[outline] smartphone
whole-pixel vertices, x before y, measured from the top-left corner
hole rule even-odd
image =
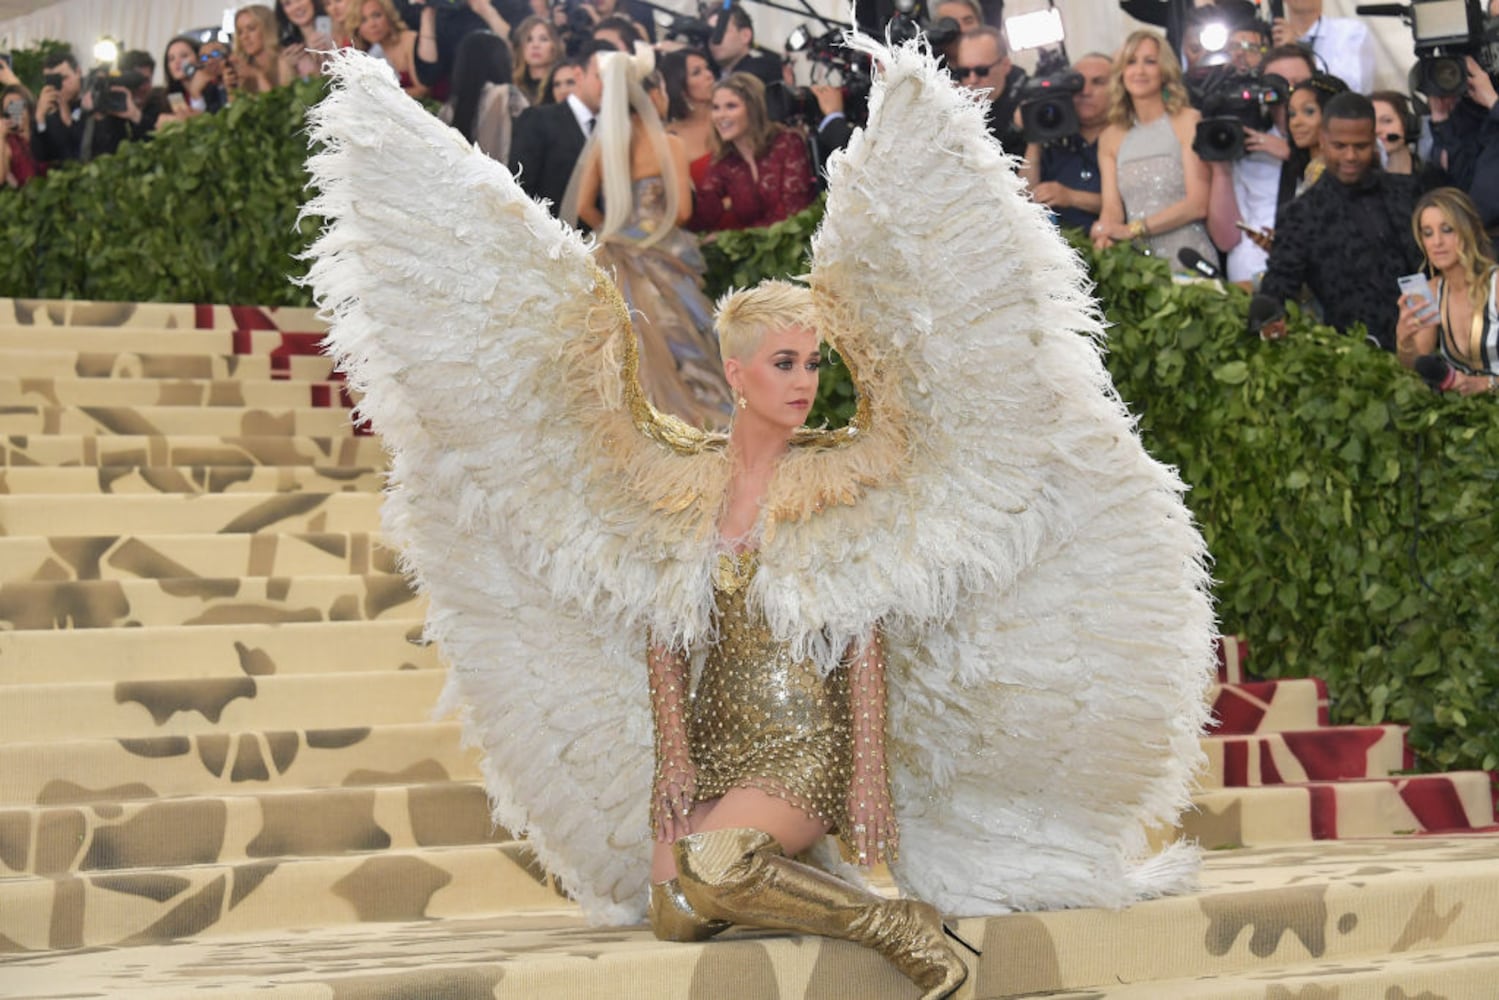
[[[317,33],[327,37],[332,37],[332,17],[325,15],[320,15],[315,18],[315,29]]]
[[[185,111],[187,107],[187,103],[186,99],[182,93],[172,92],[167,95],[167,99],[173,113],[181,113]]]
[[[51,87],[56,90],[61,90],[63,85],[63,75],[52,73],[50,74],[45,74],[43,78],[44,87]]]
[[[1402,298],[1415,297],[1423,301],[1417,310],[1417,317],[1426,322],[1433,322],[1437,317],[1437,305],[1425,274],[1417,273],[1400,276],[1398,282]]]
[[[1246,233],[1262,237],[1266,235],[1263,231],[1255,228],[1247,224],[1241,220],[1235,220],[1235,227]]]

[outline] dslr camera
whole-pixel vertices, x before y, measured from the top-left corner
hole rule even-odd
[[[814,72],[826,75],[836,72],[840,78],[846,104],[845,113],[850,122],[861,123],[867,113],[867,102],[873,81],[869,57],[848,48],[844,43],[843,29],[836,26],[819,35],[813,35],[804,23],[791,31],[785,45],[787,52],[804,52],[814,67]],[[767,88],[767,100],[772,119],[782,121],[800,118],[815,126],[822,115],[815,98],[809,89],[772,86]]]
[[[1290,89],[1288,82],[1278,75],[1235,71],[1224,66],[1208,76],[1192,98],[1204,117],[1195,131],[1193,150],[1204,161],[1235,161],[1246,156],[1246,128],[1264,132],[1272,126],[1272,110],[1288,101]]]
[[[124,114],[128,108],[127,94],[120,92],[120,88],[132,92],[148,82],[146,77],[138,71],[129,71],[113,74],[100,68],[90,73],[84,87],[92,94],[95,113],[114,114]]]

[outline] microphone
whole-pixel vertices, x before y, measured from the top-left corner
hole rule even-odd
[[[710,42],[714,47],[722,44],[730,19],[730,11],[734,4],[734,0],[723,0]]]
[[[1283,318],[1285,314],[1283,303],[1271,296],[1257,293],[1252,296],[1248,309],[1248,331],[1252,334],[1259,335],[1263,339],[1279,339],[1283,334],[1266,337],[1263,331],[1265,326]]]
[[[1409,10],[1409,6],[1404,4],[1377,3],[1379,4],[1356,4],[1356,14],[1364,16],[1403,17]]]
[[[1184,266],[1205,278],[1214,280],[1221,277],[1221,272],[1219,268],[1205,259],[1201,254],[1191,247],[1183,247],[1178,252],[1177,259]]]
[[[1429,354],[1417,358],[1414,363],[1414,370],[1428,385],[1434,392],[1444,392],[1451,388],[1455,380],[1455,371],[1440,354]]]

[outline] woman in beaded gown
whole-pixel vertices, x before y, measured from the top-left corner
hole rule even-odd
[[[562,219],[586,223],[597,238],[596,260],[613,279],[631,310],[639,314],[637,330],[642,358],[641,379],[652,404],[698,427],[722,428],[730,412],[729,394],[720,370],[710,302],[702,290],[704,264],[695,236],[680,228],[692,212],[689,170],[679,139],[666,133],[661,123],[666,97],[660,74],[654,71],[654,52],[642,44],[636,55],[604,53],[598,59],[603,86],[598,125],[580,159],[562,203]]]
[[[1199,763],[1215,637],[1202,548],[1173,473],[1146,455],[1100,361],[1101,322],[1078,260],[1024,189],[977,106],[918,44],[891,49],[857,38],[879,67],[867,125],[829,165],[829,197],[805,287],[774,281],[724,298],[716,324],[735,416],[728,434],[706,432],[655,408],[642,388],[642,354],[626,303],[583,239],[525,196],[512,177],[402,96],[389,69],[358,55],[334,57],[332,94],[312,112],[314,215],[327,221],[307,277],[331,322],[327,341],[391,457],[382,526],[430,602],[426,630],[451,667],[443,700],[478,748],[495,821],[517,834],[592,923],[650,923],[661,937],[698,942],[734,925],[856,941],[880,953],[931,997],[948,995],[967,975],[939,919],[1068,906],[1117,906],[1192,886],[1199,859],[1190,844],[1152,848],[1149,832],[1176,821]],[[805,426],[817,388],[820,340],[837,351],[857,391],[858,409],[844,428]],[[887,862],[901,898],[871,894],[828,834],[859,863]],[[375,183],[397,183],[414,198],[368,200]],[[864,959],[836,949],[824,957],[838,965]]]
[[[1188,269],[1177,259],[1181,250],[1190,248],[1208,260],[1215,260],[1217,252],[1206,231],[1210,172],[1191,147],[1200,115],[1187,104],[1187,93],[1175,55],[1160,34],[1143,29],[1130,34],[1116,57],[1110,83],[1109,125],[1101,135],[1098,146],[1103,209],[1091,232],[1095,246],[1102,248],[1116,242],[1137,241],[1176,270]]]

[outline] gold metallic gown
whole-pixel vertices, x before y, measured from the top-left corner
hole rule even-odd
[[[697,801],[715,798],[736,787],[753,787],[784,799],[836,830],[848,830],[847,794],[852,764],[848,674],[845,665],[823,677],[811,661],[796,661],[772,637],[763,617],[748,610],[746,597],[756,564],[753,551],[721,558],[714,585],[719,637],[709,651],[690,701],[688,732],[691,757],[697,769]]]

